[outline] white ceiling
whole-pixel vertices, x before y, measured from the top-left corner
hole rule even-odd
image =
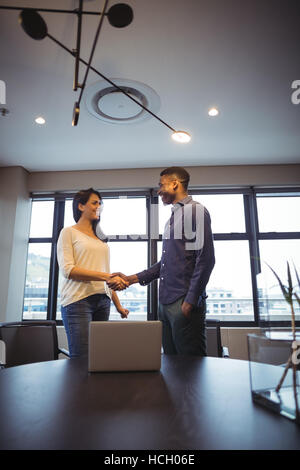
[[[108,77],[137,80],[153,88],[160,97],[161,105],[157,114],[174,128],[187,131],[193,136],[190,144],[179,144],[173,141],[169,129],[153,118],[136,124],[118,125],[105,123],[92,116],[84,106],[84,93],[78,127],[71,126],[74,101],[78,99],[80,91],[73,92],[74,58],[47,38],[41,41],[35,41],[26,35],[18,23],[18,11],[0,10],[0,79],[6,82],[6,106],[10,112],[7,117],[0,117],[0,166],[20,165],[32,171],[157,167],[172,165],[224,165],[300,163],[300,105],[291,104],[292,82],[300,78],[300,1],[295,0],[127,0],[134,12],[134,20],[126,29],[113,28],[105,18],[92,65]],[[77,20],[74,14],[41,13],[47,24],[49,33],[71,49],[75,49]],[[75,9],[79,4],[74,0],[0,0],[0,5],[48,8]],[[98,20],[96,16],[85,15],[83,22],[81,57],[88,60]],[[105,1],[85,1],[85,10],[101,10]],[[208,117],[207,112],[212,105],[219,107],[220,115],[216,118]],[[40,115],[45,117],[46,125],[38,127],[33,120]],[[101,79],[93,72],[89,72],[88,86]],[[80,82],[86,68],[80,65]],[[119,2],[111,0],[109,6]]]

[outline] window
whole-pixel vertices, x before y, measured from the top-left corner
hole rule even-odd
[[[101,229],[108,237],[108,243],[110,251],[110,264],[111,272],[122,272],[125,274],[133,274],[147,268],[147,261],[148,247],[146,230],[147,224],[147,218],[146,197],[137,197],[123,196],[110,198],[104,194],[102,195],[103,209],[100,223]],[[129,310],[128,320],[147,320],[147,288],[135,284],[128,289],[117,292],[119,298],[122,305]],[[74,225],[72,209],[72,200],[66,200],[64,218],[64,226]],[[56,319],[61,320],[60,303],[60,290],[61,276],[59,276]],[[112,302],[110,318],[113,320],[120,320],[120,315]]]
[[[218,318],[224,324],[235,326],[253,326],[259,324],[259,315],[269,314],[272,321],[284,325],[290,321],[290,314],[274,276],[268,267],[266,262],[286,281],[286,261],[288,260],[300,270],[300,191],[291,189],[223,189],[190,190],[189,194],[207,208],[211,216],[216,258],[216,263],[207,287],[207,318]],[[111,270],[132,274],[143,270],[161,258],[163,228],[171,214],[171,208],[162,204],[155,191],[136,192],[102,193],[104,207],[101,216],[101,228],[107,236],[110,249]],[[72,194],[57,194],[41,197],[33,196],[32,212],[27,264],[23,315],[23,319],[55,319],[60,322],[60,278],[56,258],[56,244],[61,228],[74,224],[72,212]],[[141,320],[157,318],[158,300],[157,281],[144,288],[138,284],[118,293],[122,305],[130,310],[129,320]],[[120,319],[119,314],[112,304],[111,319]],[[298,305],[295,312],[300,321],[300,313]]]
[[[212,302],[214,308],[225,309],[225,312],[218,312],[218,316],[211,316],[211,318],[217,318],[223,321],[239,321],[243,320],[254,321],[254,314],[252,293],[251,272],[248,242],[243,240],[217,240],[214,242],[216,263],[211,275],[206,291],[208,296],[207,301],[208,308]],[[226,304],[223,303],[226,298]],[[210,295],[213,294],[213,299]]]
[[[259,230],[261,232],[300,232],[300,193],[280,194],[274,194],[257,194],[257,206]]]
[[[147,218],[146,203],[146,197],[122,197],[110,198],[105,198],[103,201],[103,211],[101,215],[101,227],[105,234],[106,234],[111,238],[117,235],[122,235],[124,239],[133,239],[141,235],[146,235]]]
[[[48,292],[49,278],[50,265],[51,247],[51,243],[31,243],[28,250],[27,268],[25,286],[23,317],[25,319],[47,319]]]
[[[300,192],[292,192],[288,193],[257,193],[257,207],[259,234],[258,232],[260,258],[261,262],[261,271],[257,278],[260,316],[265,319],[271,322],[278,321],[291,323],[291,313],[290,308],[284,298],[277,280],[269,266],[278,274],[284,285],[287,285],[287,262],[289,262],[292,276],[296,285],[297,282],[294,270],[294,265],[300,272]],[[296,320],[300,320],[300,311],[298,303],[294,302]]]
[[[49,280],[52,243],[54,205],[54,200],[40,200],[32,202],[30,235],[27,259],[27,267],[24,294],[23,315],[23,319],[47,319]]]
[[[206,207],[210,214],[214,239],[216,264],[213,270],[206,290],[207,296],[208,318],[216,318],[224,322],[254,322],[253,292],[251,276],[251,270],[249,246],[250,235],[246,230],[246,202],[251,195],[246,191],[238,193],[233,190],[226,193],[220,191],[218,194],[210,194],[193,191],[193,199],[201,203]]]
[[[200,194],[193,194],[193,199],[203,204],[208,210],[211,216],[212,230],[214,234],[221,233],[245,233],[245,220],[244,209],[243,194],[220,194],[214,195]]]
[[[227,194],[201,194],[195,191],[190,191],[193,199],[203,204],[208,210],[211,217],[214,240],[216,263],[206,290],[208,296],[207,303],[207,314],[211,318],[216,318],[222,321],[254,321],[254,313],[250,258],[249,253],[249,234],[246,233],[245,208],[244,194],[236,194],[232,192]],[[170,218],[171,211],[169,206],[165,206],[159,201],[159,231],[162,235],[166,221]],[[230,298],[229,302],[222,308],[224,298]],[[158,248],[158,259],[161,254],[161,242]]]
[[[122,272],[128,274],[134,274],[147,268],[147,242],[141,242],[135,241],[126,243],[122,242],[113,242],[109,243],[110,247],[111,265],[111,272]],[[130,312],[128,318],[130,320],[147,320],[147,288],[138,284],[134,284],[129,288],[116,293],[117,294],[123,307],[128,308]],[[112,303],[111,312],[111,319],[120,319],[120,316]]]
[[[30,235],[30,239],[50,238],[52,237],[54,205],[54,201],[33,201],[32,206],[31,218]]]

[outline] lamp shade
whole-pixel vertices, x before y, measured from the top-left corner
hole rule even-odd
[[[19,17],[19,22],[26,34],[27,34],[32,38],[36,40],[41,40],[45,38],[47,34],[47,26],[45,22],[42,17],[38,14],[36,10],[32,9],[25,9],[20,12]]]
[[[80,106],[78,102],[75,102],[73,109],[72,126],[77,126],[79,118],[80,110]]]
[[[109,9],[107,14],[109,22],[112,26],[119,28],[122,28],[127,26],[132,22],[133,18],[133,12],[132,8],[128,5],[123,3],[119,3],[114,5]]]
[[[172,137],[176,142],[185,143],[189,142],[191,139],[191,135],[184,131],[175,131],[177,132],[173,132]]]

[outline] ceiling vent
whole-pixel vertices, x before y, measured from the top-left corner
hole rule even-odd
[[[109,123],[118,124],[128,124],[146,120],[152,118],[151,114],[144,110],[139,104],[142,105],[155,114],[160,108],[160,98],[154,90],[145,84],[131,80],[112,78],[111,80],[119,87],[123,90],[139,103],[137,104],[119,90],[104,80],[95,83],[86,88],[85,93],[85,101],[88,111],[96,118]]]

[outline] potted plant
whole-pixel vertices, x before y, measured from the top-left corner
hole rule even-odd
[[[248,334],[248,344],[251,390],[253,401],[267,407],[280,414],[294,420],[300,425],[299,399],[297,379],[297,367],[300,362],[300,357],[298,358],[300,343],[297,339],[297,335],[295,319],[295,311],[296,305],[300,305],[300,278],[294,265],[296,280],[294,286],[289,263],[287,261],[287,283],[284,284],[273,268],[266,263],[268,267],[273,273],[277,280],[285,300],[288,304],[291,312],[291,332],[287,332],[281,331],[274,334],[270,331],[261,331],[260,334]]]
[[[296,339],[295,313],[294,304],[294,299],[300,305],[300,298],[294,288],[290,269],[289,262],[287,262],[287,273],[288,285],[284,285],[278,275],[273,269],[273,268],[266,263],[276,277],[284,297],[286,301],[290,306],[291,312],[291,324],[293,341],[291,354],[286,364],[284,371],[280,380],[276,388],[276,392],[279,393],[279,392],[287,374],[290,367],[293,371],[293,388],[295,404],[296,414],[296,420],[300,422],[300,417],[298,400],[297,391],[297,363],[295,359],[296,354],[295,353],[298,347],[298,343]],[[300,288],[300,279],[297,271],[294,265],[295,273],[298,285],[298,288]]]

